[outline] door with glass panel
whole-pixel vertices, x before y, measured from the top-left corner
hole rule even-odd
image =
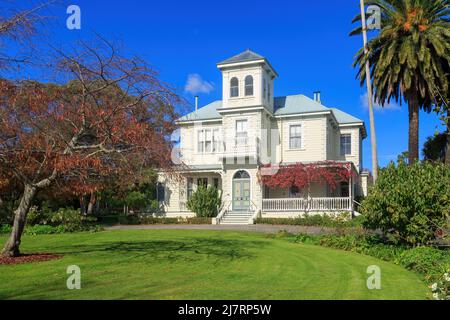
[[[245,171],[240,171],[235,174],[233,181],[233,211],[248,211],[250,207],[251,185],[250,175]]]

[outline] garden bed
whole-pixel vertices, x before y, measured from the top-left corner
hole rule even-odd
[[[43,253],[37,253],[35,254],[24,254],[17,257],[9,257],[1,256],[0,254],[0,265],[15,265],[20,264],[33,263],[49,261],[56,260],[62,258],[62,256],[60,255],[51,254]]]
[[[141,215],[117,215],[113,216],[102,216],[98,217],[98,222],[104,225],[179,225],[212,225],[212,218],[195,217],[189,218],[172,218],[156,217]]]

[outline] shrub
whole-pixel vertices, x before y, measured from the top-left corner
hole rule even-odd
[[[217,189],[213,187],[206,188],[200,185],[196,192],[193,193],[192,197],[188,200],[187,205],[188,209],[193,212],[196,213],[197,217],[215,217],[218,215],[218,211],[221,204],[221,197]]]
[[[261,218],[257,219],[256,224],[286,225],[311,226],[326,227],[334,228],[343,227],[357,227],[362,226],[363,216],[358,217],[351,220],[349,214],[343,213],[335,216],[325,215],[305,215],[301,217],[293,218]]]
[[[164,218],[148,216],[144,216],[139,219],[140,224],[147,224],[151,225],[158,224],[179,224],[179,222],[178,218]]]
[[[211,225],[212,223],[212,218],[206,217],[192,217],[194,218],[189,218],[185,219],[185,223],[187,224],[194,225]]]
[[[323,246],[369,255],[385,261],[393,261],[406,247],[384,244],[382,239],[376,235],[368,235],[362,234],[360,235],[349,235],[341,236],[329,235],[321,237],[319,244]]]
[[[42,205],[41,209],[39,209],[35,206],[31,207],[27,217],[27,224],[30,225],[45,225],[50,224],[54,211],[49,207],[49,203],[46,201],[42,203]]]
[[[118,223],[122,225],[139,225],[141,224],[141,220],[138,215],[120,215],[118,218]]]
[[[2,224],[4,225],[0,225],[0,234],[7,234],[11,233],[12,229],[11,225],[7,224]]]
[[[436,300],[450,300],[450,269],[448,269],[438,280],[429,287],[431,288],[433,295],[433,299]]]
[[[52,234],[61,233],[63,232],[59,232],[57,228],[49,225],[29,225],[31,226],[27,226],[24,231],[24,234],[29,235],[45,235]]]
[[[152,225],[161,224],[163,225],[180,224],[201,225],[206,224],[212,224],[212,218],[203,217],[183,218],[170,218],[147,216],[129,215],[127,216],[123,215],[121,216],[109,217],[108,216],[106,220],[102,220],[106,217],[101,217],[101,222],[104,223],[114,224],[117,223],[124,225]]]
[[[2,200],[4,201],[0,201],[0,224],[8,224],[12,223],[13,219],[14,211],[17,207],[18,203],[18,201],[10,200]]]
[[[152,201],[148,196],[147,194],[139,191],[133,191],[129,193],[128,193],[125,199],[125,202],[127,206],[128,206],[134,210],[141,210],[152,205]]]
[[[388,244],[384,242],[384,239],[376,235],[354,235],[338,236],[334,235],[316,236],[301,234],[295,237],[295,242],[317,245],[359,253],[372,256],[382,260],[389,261],[408,269],[423,275],[428,282],[437,280],[446,270],[450,269],[450,251],[431,247],[420,247],[412,248],[405,246]]]
[[[362,204],[362,212],[365,216],[364,226],[373,229],[380,229],[384,232],[392,234],[396,241],[412,245],[428,244],[434,240],[437,229],[445,229],[450,213],[450,166],[436,163],[416,163],[409,167],[401,160],[397,166],[392,163],[386,168],[382,170],[376,185],[370,191],[369,195]]]
[[[97,221],[96,218],[82,215],[80,211],[72,208],[61,208],[55,213],[51,216],[50,223],[53,226],[64,226],[65,230],[69,232],[83,231],[88,229]]]
[[[434,248],[428,247],[417,247],[406,251],[402,252],[396,260],[397,263],[403,266],[408,269],[413,270],[417,272],[422,274],[427,275],[428,280],[432,280],[436,279],[442,275],[450,266],[450,255],[448,252]]]
[[[65,226],[67,225],[50,226],[52,225],[27,225],[24,231],[24,234],[33,236],[38,235],[61,234],[67,233],[71,233],[85,231],[97,232],[102,230],[100,226],[93,225],[89,226],[86,225],[82,228],[74,228],[73,225]]]

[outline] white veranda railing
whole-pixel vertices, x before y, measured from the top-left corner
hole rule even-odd
[[[324,211],[322,212],[331,211],[352,211],[351,198],[323,198],[298,198],[276,199],[263,199],[263,206],[262,211],[267,212],[284,212],[307,211]]]

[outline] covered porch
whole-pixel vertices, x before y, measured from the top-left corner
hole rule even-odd
[[[275,174],[266,175],[261,178],[264,190],[261,207],[262,215],[272,218],[290,216],[290,217],[302,215],[306,213],[316,214],[317,213],[331,213],[354,212],[354,206],[355,192],[357,188],[358,178],[358,174],[352,165],[348,163],[334,163],[296,164],[278,168]]]

